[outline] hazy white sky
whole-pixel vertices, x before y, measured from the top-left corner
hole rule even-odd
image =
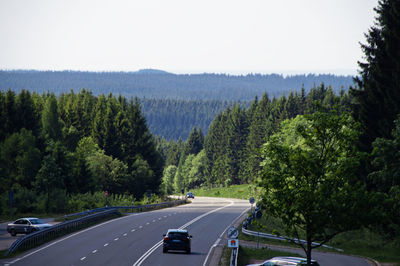
[[[375,14],[373,10],[378,0],[111,0],[0,0],[0,69],[78,70],[101,71],[134,71],[145,68],[155,68],[177,73],[198,73],[207,72],[230,73],[302,73],[306,72],[327,73],[355,73],[358,68],[357,60],[363,60],[359,42],[365,42],[364,34],[373,24]]]

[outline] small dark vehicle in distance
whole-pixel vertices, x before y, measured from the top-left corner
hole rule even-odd
[[[169,229],[166,234],[162,235],[164,236],[163,243],[163,253],[165,253],[169,251],[170,250],[182,250],[187,252],[185,253],[190,253],[191,251],[191,240],[192,236],[188,234],[188,230],[173,229]]]

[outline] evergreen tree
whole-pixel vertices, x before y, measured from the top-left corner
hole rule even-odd
[[[62,128],[59,117],[58,113],[58,109],[57,100],[54,94],[51,94],[46,100],[42,114],[42,128],[43,136],[47,139],[51,139],[54,141],[61,140],[62,138]]]
[[[201,151],[203,147],[204,137],[202,134],[201,129],[197,130],[197,129],[195,126],[190,134],[188,139],[185,145],[185,154],[187,155],[192,154],[196,155],[197,154]]]
[[[354,97],[354,116],[357,121],[361,122],[363,133],[360,140],[362,149],[366,151],[371,151],[372,147],[371,143],[378,137],[390,138],[396,117],[400,112],[400,1],[396,0],[380,0],[375,10],[377,13],[376,24],[370,28],[369,32],[365,35],[366,39],[366,44],[361,45],[365,58],[366,62],[359,62],[360,72],[360,77],[355,79],[359,87],[350,91]]]

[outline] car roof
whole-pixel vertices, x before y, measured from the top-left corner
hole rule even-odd
[[[274,260],[286,261],[289,262],[298,263],[302,262],[307,261],[307,259],[302,257],[275,257],[271,259],[271,261]],[[311,260],[312,262],[316,262],[315,260]]]
[[[22,220],[26,220],[37,219],[39,218],[33,217],[22,217],[24,218],[20,218],[14,221]]]

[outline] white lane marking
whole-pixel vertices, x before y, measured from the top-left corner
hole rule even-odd
[[[97,252],[97,250],[93,250],[92,252],[93,254]]]
[[[139,213],[137,214],[135,214],[121,217],[116,219],[110,220],[105,222],[88,228],[70,235],[66,237],[59,240],[53,242],[47,245],[32,252],[25,255],[20,258],[15,259],[14,261],[10,262],[10,264],[12,264],[18,261],[26,258],[36,253],[52,246],[70,238],[88,231],[106,224],[123,219],[128,218],[132,216],[136,216],[140,215]]]
[[[140,229],[144,227],[143,226],[139,226]]]
[[[152,220],[153,223],[157,221],[156,220]]]
[[[124,233],[123,236],[127,236],[127,233]]]
[[[118,241],[119,239],[120,238],[115,238],[114,241]]]
[[[86,257],[82,257],[80,260],[82,261],[86,259]]]
[[[134,266],[140,266],[154,251],[155,250],[162,245],[163,241],[164,240],[161,240],[157,243],[142,255],[133,265]],[[216,212],[220,210],[230,206],[234,204],[234,202],[230,200],[228,201],[231,202],[227,205],[213,210],[203,214],[197,217],[185,224],[178,228],[179,229],[183,229],[187,227],[197,221],[212,213]]]
[[[106,243],[105,245],[104,243],[104,247],[108,246],[109,244],[110,243]]]
[[[132,229],[131,232],[134,232],[135,230],[136,229]]]
[[[149,225],[151,223],[147,222],[146,225]]]
[[[167,216],[165,215],[162,217],[167,218]]]
[[[223,236],[228,229],[229,228],[246,212],[247,212],[249,208],[248,208],[244,210],[231,224],[226,227],[224,231],[223,231],[215,242],[210,248],[208,253],[204,261],[203,266],[206,266],[209,258],[214,247],[218,246],[219,242],[221,241]]]
[[[158,218],[158,220],[161,220],[163,218]]]

